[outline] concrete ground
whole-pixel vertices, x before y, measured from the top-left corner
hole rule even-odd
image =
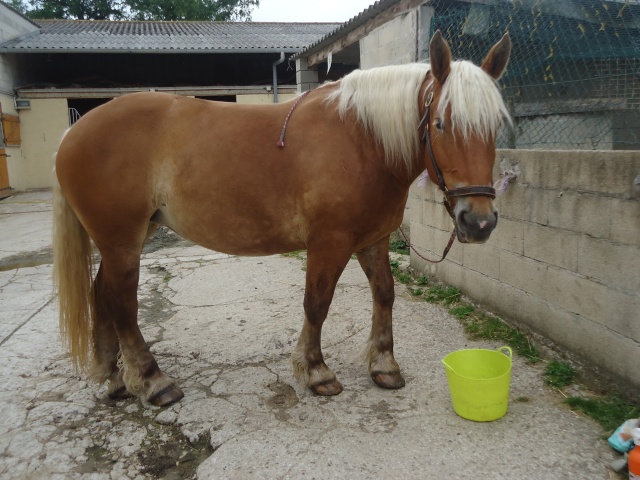
[[[371,306],[368,284],[356,261],[351,261],[341,278],[323,333],[323,349],[328,364],[346,387],[341,395],[329,398],[316,397],[294,382],[288,361],[303,322],[304,260],[295,256],[244,258],[220,254],[194,246],[167,232],[155,238],[143,254],[140,293],[140,325],[159,363],[185,390],[185,399],[166,409],[152,407],[136,398],[115,402],[106,398],[104,388],[90,383],[72,370],[69,359],[61,347],[51,283],[51,192],[28,192],[0,201],[0,479],[47,479],[246,478],[453,479],[617,479],[607,466],[616,456],[603,438],[604,433],[596,423],[571,411],[562,403],[563,397],[543,384],[540,367],[527,366],[521,358],[514,358],[508,414],[497,422],[477,423],[459,418],[453,411],[441,358],[450,352],[467,347],[496,349],[500,344],[467,340],[457,320],[441,307],[413,299],[398,285],[395,312],[395,351],[408,385],[399,391],[384,391],[373,385],[358,354],[369,333]]]

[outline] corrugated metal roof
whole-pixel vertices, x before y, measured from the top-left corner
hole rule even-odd
[[[274,23],[183,21],[162,22],[156,21],[103,21],[81,20],[38,20],[40,30],[0,44],[0,53],[27,53],[50,52],[70,53],[77,52],[133,52],[162,53],[181,52],[200,53],[261,52],[266,53],[283,51],[289,53],[301,51],[305,47],[335,29],[338,23]]]
[[[346,22],[340,25],[320,38],[313,41],[300,52],[292,58],[306,57],[316,52],[329,45],[337,39],[346,35],[375,17],[401,0],[379,0],[366,9]]]

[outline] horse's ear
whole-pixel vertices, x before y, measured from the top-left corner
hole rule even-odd
[[[494,45],[483,62],[481,68],[496,80],[500,78],[508,63],[511,50],[511,42],[509,34],[507,32],[499,42]]]
[[[444,83],[450,72],[451,61],[452,59],[451,51],[448,44],[441,34],[440,30],[437,30],[433,36],[430,43],[430,65],[431,71],[436,80],[441,84]]]

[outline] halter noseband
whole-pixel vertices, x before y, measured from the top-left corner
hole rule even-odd
[[[482,186],[478,185],[466,186],[453,189],[449,189],[446,185],[442,172],[436,160],[430,136],[430,108],[433,101],[434,93],[432,88],[427,97],[425,104],[425,112],[418,126],[418,131],[426,123],[423,133],[422,141],[426,146],[428,151],[432,166],[436,174],[438,186],[444,194],[444,201],[445,207],[454,221],[454,225],[456,225],[453,209],[449,200],[454,197],[475,196],[486,196],[494,199],[496,196],[496,190],[490,186]]]

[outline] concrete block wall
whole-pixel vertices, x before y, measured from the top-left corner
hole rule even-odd
[[[418,10],[414,9],[404,14],[399,16],[379,27],[360,40],[360,68],[364,69],[393,64],[404,64],[416,61],[418,18]]]
[[[428,264],[412,251],[411,263],[414,268],[434,275],[490,309],[553,342],[573,358],[610,382],[617,385],[633,385],[640,393],[640,369],[636,368],[640,359],[640,152],[583,151],[498,150],[494,178],[498,179],[502,170],[516,167],[520,172],[518,178],[496,202],[499,213],[499,225],[485,245],[462,245],[456,241],[446,261],[437,265]],[[423,255],[438,259],[451,233],[451,222],[441,202],[441,195],[432,182],[426,188],[415,185],[411,187],[405,222],[410,223],[411,241]]]
[[[298,94],[315,88],[319,85],[318,74],[317,70],[311,70],[308,66],[308,58],[298,58],[296,61],[296,79]]]

